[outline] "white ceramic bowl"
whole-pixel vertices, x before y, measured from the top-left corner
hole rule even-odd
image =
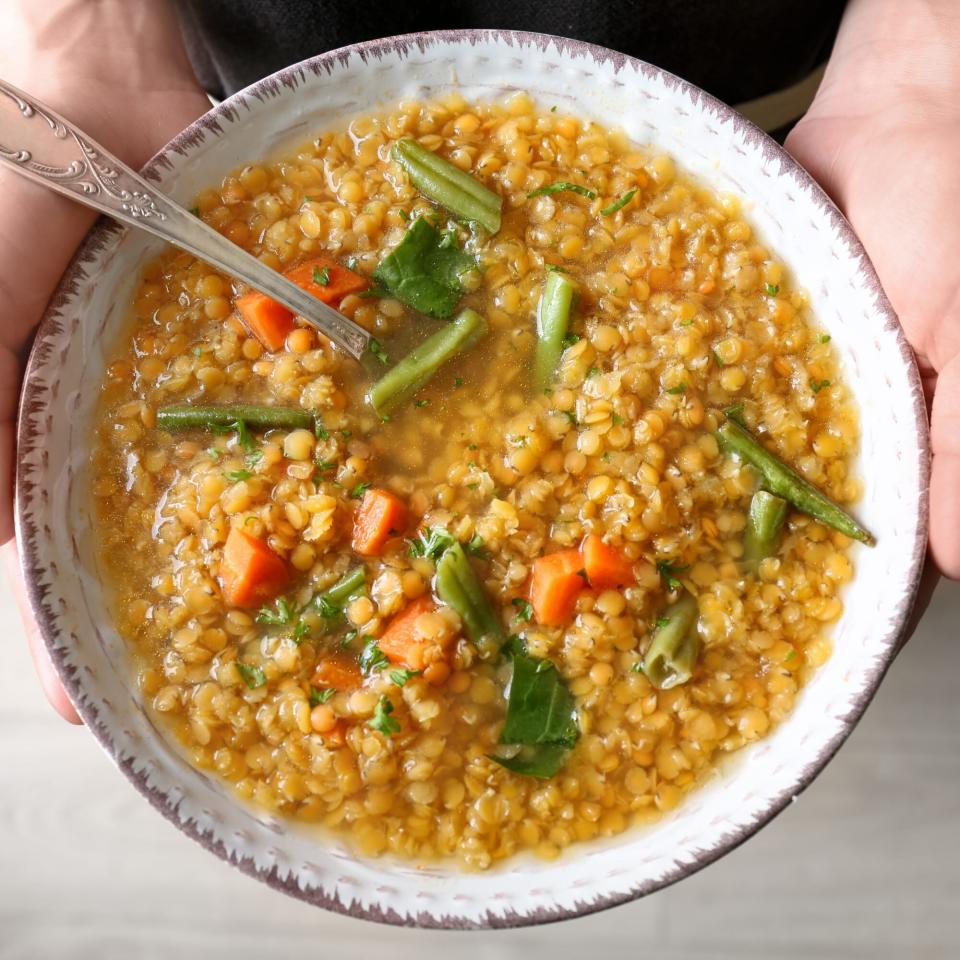
[[[539,102],[623,128],[637,141],[665,149],[693,174],[744,199],[750,219],[811,295],[817,317],[831,333],[862,411],[863,443],[858,470],[866,479],[866,495],[856,512],[879,539],[875,549],[855,548],[856,578],[844,593],[846,611],[834,630],[835,653],[802,693],[792,714],[770,736],[733,757],[720,774],[656,824],[611,839],[572,847],[554,864],[519,856],[485,873],[464,873],[453,864],[427,865],[355,858],[336,838],[320,837],[235,803],[219,782],[185,763],[153,724],[132,681],[126,650],[108,615],[92,544],[88,460],[92,416],[104,370],[105,348],[116,341],[140,265],[159,248],[147,235],[100,224],[86,239],[45,316],[29,364],[19,427],[17,522],[24,574],[49,651],[74,702],[93,733],[130,780],[164,816],[217,855],[293,896],[342,912],[391,923],[455,928],[522,925],[577,915],[642,896],[700,868],[736,846],[796,797],[835,752],[861,715],[894,655],[912,604],[925,551],[929,452],[924,404],[913,357],[867,258],[848,224],[805,172],[767,136],[704,92],[652,66],[601,48],[548,36],[502,32],[460,31],[418,35],[355,45],[286,69],[227,100],[178,136],[146,167],[147,176],[184,204],[227,170],[382,103],[459,88],[468,97],[492,98],[514,89],[528,90]]]

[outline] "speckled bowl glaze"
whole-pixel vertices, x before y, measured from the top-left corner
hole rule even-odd
[[[455,865],[359,859],[337,838],[318,834],[241,806],[217,780],[187,765],[145,712],[123,643],[111,623],[94,555],[88,468],[91,424],[108,347],[116,341],[140,265],[159,249],[156,240],[103,223],[90,232],[47,311],[30,359],[19,424],[17,520],[24,575],[51,657],[83,719],[132,784],[173,824],[220,857],[281,891],[332,910],[387,923],[447,928],[511,927],[573,917],[648,894],[714,861],[760,828],[804,789],[832,756],[861,716],[898,648],[912,603],[925,553],[929,451],[924,402],[913,357],[871,266],[851,228],[812,179],[770,139],[730,109],[691,85],[646,63],[587,44],[540,35],[504,32],[459,31],[408,36],[347,47],[281,71],[218,105],[169,144],[146,166],[146,176],[183,203],[235,166],[355,114],[404,97],[425,97],[455,88],[468,97],[492,98],[514,89],[528,90],[539,102],[623,128],[635,140],[667,150],[688,170],[716,188],[740,194],[758,231],[810,292],[817,317],[831,332],[862,410],[863,442],[858,469],[868,482],[858,513],[879,538],[876,548],[855,550],[856,578],[845,592],[846,611],[834,630],[835,653],[801,694],[793,714],[768,737],[736,755],[718,774],[661,821],[609,840],[571,847],[552,864],[520,856],[484,873],[465,873]]]

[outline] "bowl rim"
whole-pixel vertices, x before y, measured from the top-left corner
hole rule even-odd
[[[179,819],[176,802],[148,783],[146,770],[135,771],[133,758],[121,759],[109,730],[83,692],[78,670],[67,664],[57,646],[53,615],[39,580],[40,566],[32,534],[35,524],[26,514],[33,487],[24,458],[17,457],[14,518],[21,570],[31,610],[38,623],[46,651],[77,712],[103,749],[146,800],[184,834],[241,872],[299,900],[348,916],[392,925],[452,930],[510,928],[549,923],[590,914],[639,899],[695,873],[729,853],[770,822],[816,779],[857,725],[904,642],[926,558],[929,521],[930,437],[922,384],[915,357],[869,257],[850,223],[806,169],[772,138],[736,110],[690,82],[648,62],[596,44],[545,33],[499,29],[468,28],[408,33],[346,45],[291,64],[245,87],[215,105],[172,138],[140,170],[147,180],[158,180],[161,170],[170,166],[169,156],[186,152],[206,131],[221,132],[220,121],[232,122],[244,100],[274,93],[281,85],[296,89],[299,73],[331,69],[356,54],[363,60],[416,48],[422,52],[439,42],[460,45],[487,42],[545,50],[552,44],[564,55],[588,57],[598,64],[612,64],[617,73],[628,64],[644,76],[660,78],[733,124],[733,132],[759,145],[765,155],[782,163],[781,175],[792,174],[806,189],[859,264],[865,284],[875,298],[874,310],[900,349],[913,395],[913,415],[920,457],[918,519],[905,593],[885,639],[889,641],[882,659],[864,670],[864,687],[840,722],[840,729],[805,769],[799,782],[771,800],[767,809],[727,835],[722,841],[656,879],[640,882],[621,893],[605,895],[567,907],[540,907],[525,913],[487,911],[483,919],[424,911],[402,914],[390,907],[344,900],[319,886],[301,887],[293,875],[282,877],[276,864],[268,869],[258,866],[253,858],[233,852],[194,821]],[[36,381],[36,370],[46,359],[45,339],[58,327],[56,311],[70,301],[87,276],[84,266],[127,228],[100,217],[89,230],[71,260],[41,318],[24,371],[16,430],[18,450],[39,438],[30,416],[43,408],[39,398],[44,386]]]

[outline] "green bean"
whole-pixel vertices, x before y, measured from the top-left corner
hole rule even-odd
[[[230,427],[240,420],[253,429],[283,428],[290,429],[302,428],[311,429],[314,424],[313,413],[299,409],[242,404],[216,405],[177,404],[159,408],[156,417],[156,424],[159,429],[171,432],[194,429],[208,429],[220,427]]]
[[[538,337],[534,367],[534,380],[538,390],[545,390],[552,381],[564,347],[564,339],[568,331],[573,303],[577,290],[575,282],[561,272],[550,272],[547,276],[539,304],[537,318],[537,331]]]
[[[679,600],[668,608],[656,631],[642,663],[643,672],[655,687],[664,690],[683,684],[691,678],[700,649],[700,641],[697,629],[699,610],[697,599],[685,590]]]
[[[473,345],[486,330],[486,320],[473,310],[465,309],[453,321],[417,346],[371,387],[368,396],[377,413],[381,416],[405,400],[431,379],[442,364]]]
[[[739,457],[753,466],[761,473],[765,489],[789,502],[797,509],[850,537],[869,545],[875,544],[875,538],[842,508],[762,446],[750,432],[732,419],[727,419],[716,432],[716,437],[722,449]]]
[[[434,587],[439,599],[458,613],[463,621],[467,636],[478,646],[482,657],[491,656],[499,650],[505,639],[504,629],[485,593],[483,587],[461,545],[457,542],[446,550],[437,563]]]
[[[502,198],[484,186],[468,174],[411,139],[403,139],[394,144],[392,156],[405,170],[416,188],[425,195],[461,218],[470,221],[475,221],[492,233],[496,233],[500,229],[501,220]]]
[[[786,518],[788,505],[785,500],[764,490],[758,490],[753,496],[749,507],[744,544],[743,561],[749,565],[754,567],[762,560],[775,554],[779,543],[781,529]]]
[[[325,598],[331,603],[341,605],[347,600],[363,592],[366,586],[365,568],[361,565],[347,572],[342,578],[318,596]]]

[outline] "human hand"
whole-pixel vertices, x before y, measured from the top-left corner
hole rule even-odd
[[[872,260],[882,284],[916,354],[931,414],[932,476],[930,490],[930,557],[917,609],[922,613],[939,575],[960,579],[960,271],[960,224],[954,214],[960,207],[960,180],[956,173],[960,152],[960,111],[954,94],[960,79],[960,16],[952,1],[919,5],[898,0],[852,0],[825,79],[812,108],[787,139],[786,148],[815,176],[851,221]]]
[[[155,0],[101,0],[97,3],[47,0],[42,4],[18,0],[4,14],[0,59],[4,77],[67,117],[136,169],[176,133],[210,106],[190,67],[169,5]],[[0,312],[4,322],[0,326],[0,536],[8,578],[44,690],[57,712],[72,722],[81,722],[54,673],[24,594],[13,537],[12,492],[16,416],[23,357],[44,309],[74,251],[96,217],[88,210],[6,170],[0,171]]]

